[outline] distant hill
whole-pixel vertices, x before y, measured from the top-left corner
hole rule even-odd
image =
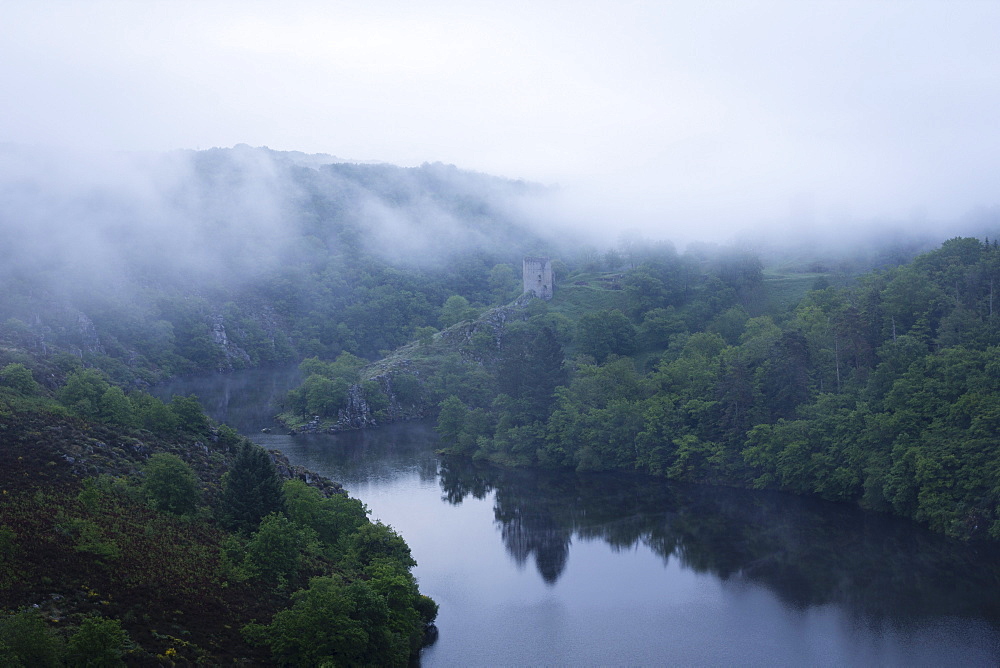
[[[552,253],[559,247],[552,232],[531,214],[530,200],[545,196],[543,187],[432,164],[408,169],[384,164],[343,163],[330,156],[274,151],[242,145],[233,148],[153,154],[81,155],[2,147],[0,154],[0,338],[43,355],[64,350],[121,379],[153,378],[199,369],[227,369],[297,358],[304,354],[335,355],[344,349],[367,357],[405,342],[415,327],[433,323],[444,300],[454,293],[478,302],[489,298],[488,272],[499,263],[518,265],[525,253]],[[370,317],[383,308],[397,312],[399,320]]]

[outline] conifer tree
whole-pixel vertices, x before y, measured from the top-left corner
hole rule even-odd
[[[223,477],[221,503],[221,515],[224,523],[231,528],[250,532],[256,530],[262,518],[273,512],[281,512],[284,508],[284,493],[274,464],[266,450],[256,445],[247,443],[238,454],[230,469]]]

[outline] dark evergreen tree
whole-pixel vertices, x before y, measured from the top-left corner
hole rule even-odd
[[[797,332],[784,332],[773,347],[763,377],[765,400],[771,420],[782,418],[794,418],[796,407],[810,399],[810,362],[808,346],[805,337]]]
[[[526,328],[512,333],[505,340],[502,348],[498,380],[500,392],[520,401],[523,416],[529,420],[545,419],[554,400],[555,388],[566,383],[563,349],[549,327],[542,327],[535,330]]]
[[[231,528],[249,532],[256,530],[262,518],[273,512],[281,512],[284,508],[284,496],[282,485],[273,462],[267,451],[258,446],[247,443],[239,453],[228,472],[224,475],[222,484],[221,513],[223,522]]]

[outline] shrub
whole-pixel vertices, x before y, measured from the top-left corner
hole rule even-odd
[[[77,632],[68,640],[67,665],[108,668],[126,665],[123,658],[130,642],[127,632],[123,630],[118,620],[99,617],[91,617],[84,620]]]
[[[40,390],[40,386],[34,379],[30,370],[22,364],[18,363],[11,363],[0,369],[0,385],[10,387],[22,394],[29,396],[38,394]]]
[[[40,613],[33,609],[24,609],[15,613],[8,613],[0,616],[0,658],[6,653],[9,661],[6,665],[20,665],[36,668],[57,667],[62,665],[63,644],[56,634],[48,628]]]

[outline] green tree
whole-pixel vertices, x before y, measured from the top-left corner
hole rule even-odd
[[[601,364],[610,354],[631,355],[637,350],[637,341],[635,328],[625,315],[619,310],[612,310],[584,314],[579,320],[577,328],[577,345],[580,352],[592,356]]]
[[[20,664],[27,668],[38,668],[58,667],[63,665],[62,658],[65,647],[59,637],[49,628],[39,612],[35,609],[27,608],[14,613],[0,612],[0,656],[3,656],[3,646],[7,646],[6,653],[13,666]]]
[[[24,395],[29,396],[35,395],[39,393],[41,388],[39,384],[35,381],[30,370],[22,364],[18,363],[11,363],[0,369],[0,385],[12,388]]]
[[[163,401],[145,392],[136,392],[131,394],[129,398],[135,412],[138,425],[151,432],[162,435],[176,433],[179,422],[177,417]]]
[[[176,455],[165,453],[156,453],[151,456],[143,469],[143,481],[141,487],[145,495],[156,509],[179,515],[190,513],[196,510],[200,494],[199,482],[190,466]]]
[[[110,386],[101,373],[94,369],[78,369],[67,376],[65,384],[57,393],[57,397],[61,403],[85,417],[90,418],[97,418],[101,399]]]
[[[311,374],[306,379],[297,391],[302,393],[304,400],[303,407],[308,415],[331,416],[336,416],[338,411],[346,406],[348,397],[349,382],[342,378],[330,378],[316,374]]]
[[[647,312],[664,305],[667,294],[666,289],[662,281],[646,271],[639,270],[628,273],[623,281],[625,293],[628,297],[632,312],[635,317],[640,318]]]
[[[365,380],[360,383],[362,394],[372,414],[378,416],[380,412],[389,407],[390,403],[389,397],[385,394],[380,383],[374,380]]]
[[[298,571],[305,551],[313,534],[311,530],[298,527],[282,514],[272,512],[261,520],[257,531],[253,533],[246,547],[246,566],[269,582],[284,582],[294,577]]]
[[[362,580],[347,584],[338,576],[312,578],[307,589],[295,592],[291,607],[276,614],[269,625],[250,624],[244,628],[244,635],[253,643],[270,647],[274,660],[281,666],[316,666],[327,665],[360,666],[364,665],[405,666],[409,659],[408,644],[402,652],[399,643],[394,643],[388,626],[390,615],[387,601]]]
[[[290,480],[285,482],[283,488],[285,496],[287,516],[297,525],[314,531],[319,541],[329,548],[336,547],[342,538],[352,533],[367,522],[367,510],[362,502],[345,494],[335,494],[325,499],[317,489],[300,480]]]
[[[348,552],[360,565],[367,565],[378,559],[388,559],[406,569],[416,565],[411,555],[409,547],[402,538],[390,527],[377,521],[363,525],[347,538]]]
[[[451,395],[441,403],[436,429],[444,444],[453,446],[458,444],[468,413],[468,409],[462,401],[455,395]]]
[[[517,276],[514,267],[508,264],[497,264],[489,271],[488,283],[493,304],[496,305],[506,304],[517,296],[519,285]]]
[[[99,416],[102,421],[110,424],[127,427],[137,426],[138,422],[136,412],[131,402],[119,386],[111,386],[102,395],[99,404]]]
[[[100,617],[88,617],[81,624],[79,628],[69,639],[66,659],[67,665],[94,668],[111,668],[126,665],[123,657],[130,643],[129,637],[126,631],[122,629],[119,620]]]
[[[205,435],[208,430],[208,421],[204,413],[197,396],[192,394],[186,397],[175,395],[168,406],[176,418],[179,429],[186,432],[197,435]]]
[[[397,373],[391,376],[391,384],[392,390],[398,402],[403,405],[416,405],[422,402],[423,396],[423,390],[420,382],[416,375],[409,373]]]
[[[645,313],[640,330],[642,339],[646,347],[654,349],[665,349],[669,344],[671,337],[687,329],[684,319],[671,305],[665,308],[654,308]]]
[[[563,364],[564,358],[562,347],[551,330],[544,327],[534,331],[529,327],[515,329],[511,327],[502,345],[498,373],[498,384],[500,392],[516,400],[523,400],[518,419],[544,419],[554,400],[555,387],[565,384],[567,377]]]
[[[472,307],[467,299],[459,295],[453,295],[447,298],[447,299],[442,307],[439,319],[442,328],[446,328],[463,321],[472,320],[478,316],[478,310]]]
[[[255,530],[265,516],[284,509],[284,492],[274,464],[269,453],[255,444],[246,443],[237,455],[228,471],[223,477],[220,504],[220,514],[225,525],[231,528],[248,532]]]
[[[428,348],[432,345],[434,336],[438,330],[432,326],[416,327],[415,334],[415,338],[422,348]]]
[[[437,605],[428,597],[419,595],[416,580],[406,569],[387,561],[380,561],[365,571],[369,578],[368,583],[372,590],[386,601],[389,612],[388,627],[391,631],[394,653],[399,656],[406,654],[417,654],[422,644],[425,627],[433,621],[437,613]]]

